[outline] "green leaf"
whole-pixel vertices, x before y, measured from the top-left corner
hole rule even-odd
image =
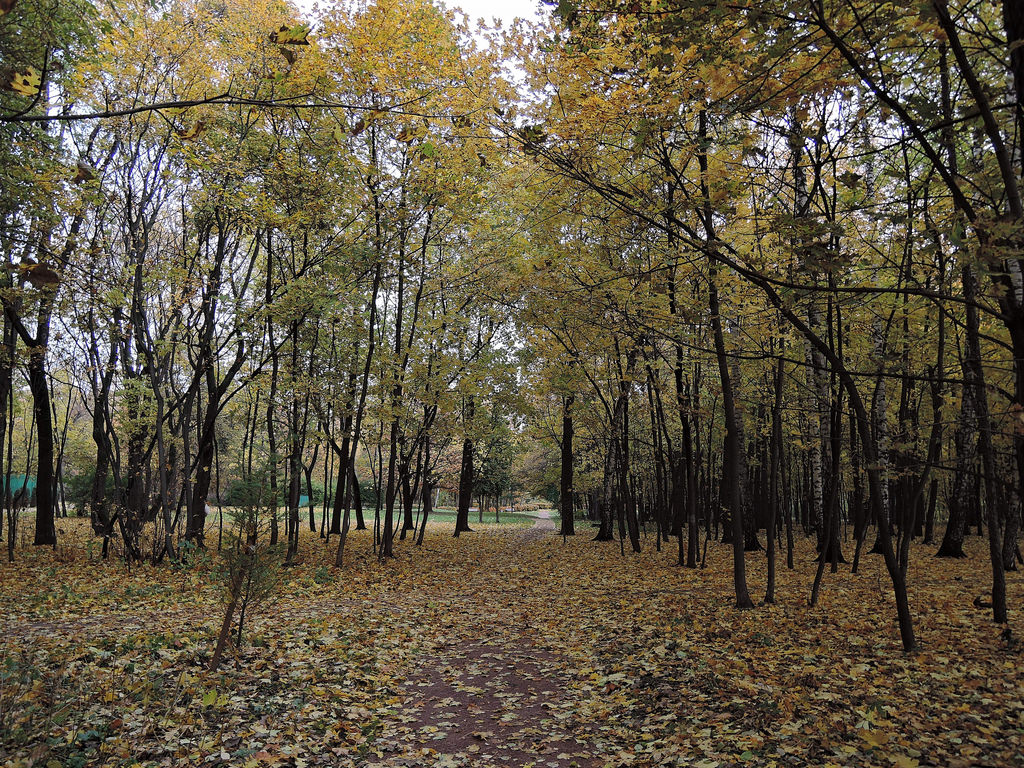
[[[572,25],[578,15],[578,5],[571,0],[559,0],[554,13],[568,25]]]
[[[953,244],[958,247],[963,247],[965,234],[965,229],[961,221],[956,221],[953,225],[952,229],[950,232],[950,239]]]

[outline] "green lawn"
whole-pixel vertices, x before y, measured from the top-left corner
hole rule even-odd
[[[527,526],[532,526],[537,518],[536,513],[500,512],[500,523]],[[434,508],[428,522],[441,522],[454,523],[456,519],[456,510],[452,508]],[[21,509],[19,513],[19,531],[24,536],[31,536],[31,524],[35,514],[34,509]],[[494,512],[485,512],[483,524],[479,522],[479,512],[473,510],[469,515],[470,526],[491,525],[496,523]],[[219,508],[214,505],[207,521],[208,525],[217,526]],[[278,507],[278,519],[283,525],[288,514],[284,507]],[[229,525],[229,517],[234,508],[224,506],[225,525]],[[322,517],[322,508],[317,504],[315,517],[318,528]],[[308,516],[308,507],[300,507],[300,520],[305,521]],[[372,525],[373,508],[364,510],[368,524]],[[418,519],[419,511],[414,509],[414,519]],[[72,517],[77,517],[74,510],[69,507]],[[553,513],[553,518],[557,526],[557,513]],[[56,525],[60,527],[60,517]],[[396,510],[396,516],[402,513]],[[354,514],[351,522],[354,526]]]
[[[501,524],[513,524],[531,526],[535,522],[536,518],[533,514],[505,512],[500,512],[500,520]],[[449,522],[454,523],[456,519],[456,510],[452,508],[436,508],[431,512],[428,522]],[[479,521],[479,512],[474,511],[469,514],[469,526],[482,525]],[[495,524],[495,516],[493,512],[485,512],[483,525]]]

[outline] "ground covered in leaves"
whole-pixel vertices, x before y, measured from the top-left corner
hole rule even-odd
[[[1024,673],[1021,575],[1010,574],[1011,633],[1006,635],[971,601],[987,592],[984,544],[971,538],[969,561],[936,560],[928,547],[913,552],[909,584],[921,650],[907,656],[900,649],[887,577],[879,558],[869,557],[858,575],[827,573],[820,606],[806,606],[814,566],[809,544],[798,550],[794,572],[779,567],[778,604],[740,613],[732,608],[730,554],[712,543],[704,571],[673,566],[673,548],[620,556],[618,544],[592,542],[587,530],[565,544],[544,520],[536,528],[496,526],[454,539],[445,524],[427,534],[423,547],[401,541],[394,560],[379,565],[365,531],[352,534],[344,570],[328,567],[334,556],[312,533],[302,541],[302,563],[285,571],[272,599],[246,620],[251,628],[217,674],[205,672],[223,610],[213,554],[190,565],[126,569],[123,563],[99,561],[95,547],[64,545],[55,551],[22,549],[14,564],[0,564],[0,764],[14,766],[403,766],[726,766],[730,765],[997,766],[1024,764]],[[751,592],[762,591],[763,553],[749,555]],[[62,521],[66,541],[74,541],[80,521]]]

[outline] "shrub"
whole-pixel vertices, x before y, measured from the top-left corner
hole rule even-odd
[[[222,551],[219,572],[224,591],[225,613],[209,668],[211,672],[217,669],[237,618],[237,627],[234,634],[236,647],[241,645],[245,620],[273,591],[279,581],[279,547],[270,547],[266,528],[270,518],[269,487],[262,477],[253,477],[241,489],[243,503],[228,513],[232,522],[228,535],[228,544]]]

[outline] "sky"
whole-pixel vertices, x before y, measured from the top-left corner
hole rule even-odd
[[[528,19],[539,18],[539,10],[540,0],[441,0],[449,8],[460,7],[469,18],[473,27],[477,19],[484,18],[489,24],[493,16],[497,17],[507,26],[517,17]]]
[[[471,27],[475,27],[477,19],[483,18],[489,25],[495,16],[502,21],[504,26],[508,26],[517,17],[532,20],[539,19],[541,15],[541,0],[439,0],[450,8],[460,7],[469,18]],[[299,8],[308,12],[316,0],[293,0]]]

